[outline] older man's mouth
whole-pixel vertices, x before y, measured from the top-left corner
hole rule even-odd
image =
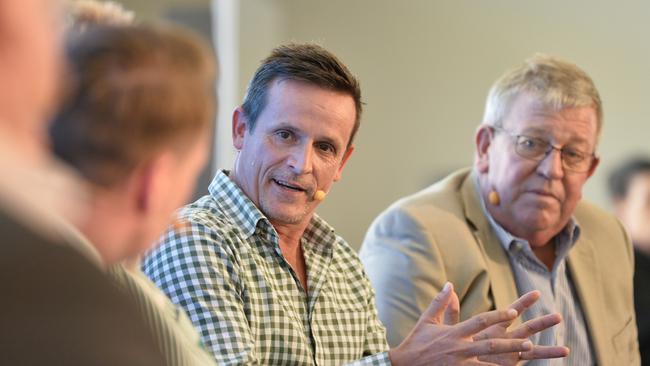
[[[558,199],[557,196],[552,193],[552,192],[540,189],[531,189],[533,190],[529,190],[526,192],[531,193],[540,196],[556,199],[557,200]]]

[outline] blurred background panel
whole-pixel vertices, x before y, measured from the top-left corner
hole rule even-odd
[[[473,163],[473,134],[482,117],[485,97],[492,82],[503,72],[536,52],[552,54],[574,62],[591,74],[604,101],[605,125],[598,153],[602,158],[600,167],[585,188],[585,197],[607,208],[605,181],[608,172],[619,161],[630,154],[650,152],[650,126],[645,107],[650,104],[650,49],[647,37],[650,32],[650,2],[623,0],[618,2],[578,0],[569,2],[557,0],[538,2],[511,0],[474,1],[392,0],[167,0],[163,1],[120,1],[144,19],[165,18],[187,24],[212,36],[221,63],[220,108],[214,160],[206,177],[211,176],[215,168],[230,168],[234,156],[230,141],[230,117],[232,110],[242,99],[246,84],[261,60],[279,43],[290,41],[315,41],[334,51],[361,80],[365,109],[355,151],[342,179],[318,210],[354,247],[358,247],[371,220],[397,198],[421,189],[451,171]],[[200,193],[206,191],[207,177]]]

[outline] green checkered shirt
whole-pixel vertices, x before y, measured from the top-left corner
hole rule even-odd
[[[228,177],[227,172],[219,172],[211,183],[208,195],[181,210],[176,224],[163,236],[161,245],[143,261],[143,270],[174,302],[184,308],[201,334],[204,344],[213,354],[219,364],[308,365],[339,365],[351,362],[366,365],[390,365],[384,328],[377,317],[373,291],[356,253],[326,222],[315,215],[302,238],[302,246],[307,267],[308,295],[302,288],[297,277],[281,253],[278,234],[268,220]]]

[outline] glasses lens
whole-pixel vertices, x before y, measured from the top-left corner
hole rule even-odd
[[[579,151],[574,150],[570,149],[562,149],[562,159],[564,167],[567,169],[579,172],[583,172],[589,170],[592,160],[592,156]]]
[[[540,159],[544,157],[548,148],[549,143],[541,139],[521,135],[517,137],[515,150],[519,155],[526,158],[535,159]]]
[[[543,139],[522,135],[511,135],[516,138],[515,151],[519,156],[526,158],[539,161],[543,159],[551,149],[559,149],[551,146],[550,142]],[[560,149],[561,153],[562,164],[565,169],[577,172],[584,172],[588,171],[593,160],[593,155],[568,147]],[[507,132],[505,129],[499,129]]]

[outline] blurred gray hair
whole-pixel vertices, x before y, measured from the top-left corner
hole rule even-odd
[[[133,24],[135,19],[135,15],[133,11],[128,10],[121,4],[111,1],[81,0],[76,0],[68,2],[67,23],[67,29],[82,32],[91,26],[101,25],[108,26],[120,26]]]

